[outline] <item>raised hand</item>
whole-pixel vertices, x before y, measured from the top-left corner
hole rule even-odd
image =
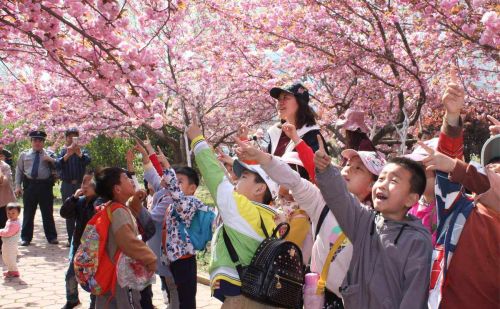
[[[460,116],[460,113],[464,105],[465,95],[464,89],[460,86],[456,70],[454,67],[450,72],[450,80],[447,85],[444,93],[442,97],[442,102],[446,110],[446,117],[448,121],[451,125],[458,125],[458,121]]]
[[[282,130],[288,138],[290,138],[296,145],[300,140],[300,138],[297,132],[295,125],[292,124],[287,122],[282,125]]]
[[[140,140],[136,140],[136,145],[134,146],[134,150],[140,153],[143,157],[147,157],[148,155],[148,151],[143,147],[139,141]]]
[[[147,195],[145,191],[143,190],[139,190],[137,191],[136,191],[131,199],[130,198],[129,205],[130,209],[136,213],[137,215],[140,211],[142,206],[142,202],[146,197]]]
[[[84,193],[83,189],[80,188],[76,190],[73,196],[76,198],[77,198],[81,197]]]
[[[187,135],[190,140],[192,140],[197,137],[203,134],[202,133],[202,132],[199,125],[199,121],[195,113],[192,113],[191,122],[189,126],[187,127],[186,132]]]
[[[259,164],[263,164],[268,161],[271,160],[271,156],[269,155],[249,144],[241,141],[237,138],[236,137],[235,142],[238,146],[236,150],[236,153],[239,159],[247,161],[255,161],[259,163]]]
[[[237,132],[239,139],[243,140],[247,140],[248,138],[249,133],[249,129],[247,125],[245,124],[243,125],[242,125],[238,128],[238,132]]]
[[[421,162],[426,166],[427,171],[433,171],[438,170],[446,173],[450,173],[454,169],[456,164],[456,160],[439,152],[436,151],[420,140],[418,143],[429,155]]]
[[[131,172],[134,172],[135,170],[133,162],[134,158],[134,154],[132,150],[133,149],[129,149],[126,154],[125,157],[127,165],[127,170]]]
[[[490,134],[491,136],[495,135],[500,134],[500,121],[489,115],[487,115],[487,118],[492,124],[493,125],[489,126]]]
[[[149,138],[149,136],[148,135],[145,141],[143,141],[144,146],[147,151],[148,155],[150,155],[154,153],[155,153],[154,149]]]
[[[141,144],[139,140],[136,140],[136,145],[134,146],[134,150],[140,153],[142,157],[143,164],[145,165],[149,163],[150,161],[149,156],[147,151]]]
[[[217,149],[218,159],[218,160],[225,164],[229,164],[232,165],[234,160],[228,155],[225,153],[219,148]]]
[[[158,155],[158,159],[160,163],[164,169],[170,169],[171,166],[167,158],[164,154],[160,147],[158,146],[157,145]]]
[[[132,149],[129,149],[127,152],[125,157],[127,164],[130,163],[132,163],[135,157],[133,152]]]
[[[323,172],[330,164],[331,166],[331,159],[328,155],[324,147],[323,141],[320,135],[318,133],[317,137],[319,146],[319,148],[315,153],[314,158],[314,162],[317,170],[321,172]]]

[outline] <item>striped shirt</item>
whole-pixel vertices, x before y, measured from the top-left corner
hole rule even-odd
[[[69,182],[76,180],[79,184],[81,182],[85,173],[86,166],[91,163],[91,159],[87,151],[84,149],[81,150],[82,155],[80,158],[76,153],[70,156],[66,162],[64,159],[64,157],[67,152],[67,148],[63,148],[59,154],[56,160],[56,168],[62,181]]]

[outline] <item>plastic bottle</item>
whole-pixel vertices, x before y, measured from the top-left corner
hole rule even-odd
[[[304,294],[304,309],[319,309],[323,308],[324,304],[324,293],[317,294],[317,286],[320,276],[319,274],[315,273],[309,273],[305,275]]]

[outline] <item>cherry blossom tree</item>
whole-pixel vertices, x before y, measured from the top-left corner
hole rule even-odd
[[[7,142],[21,138],[28,129],[43,126],[51,134],[70,126],[77,126],[90,133],[130,133],[136,128],[142,128],[170,147],[178,150],[182,145],[181,134],[189,112],[195,109],[205,127],[207,135],[216,145],[235,132],[240,123],[248,120],[252,124],[268,120],[272,117],[272,103],[263,90],[260,82],[271,78],[262,73],[251,75],[257,65],[263,67],[268,60],[260,59],[240,43],[213,50],[214,42],[232,44],[221,30],[225,27],[223,23],[212,20],[203,11],[179,1],[98,1],[6,1],[0,8],[0,57],[6,73],[2,78],[0,101],[4,111],[3,120],[7,123],[19,122],[17,129],[4,131],[2,135]],[[182,152],[176,151],[174,161],[183,161]],[[245,103],[253,101],[256,108],[244,109]]]
[[[246,123],[255,128],[275,117],[274,103],[267,91],[275,85],[301,81],[311,90],[313,101],[322,116],[321,123],[341,140],[341,136],[333,123],[349,108],[366,110],[374,143],[398,143],[393,139],[416,133],[420,127],[438,123],[435,113],[450,66],[456,67],[461,81],[467,92],[469,104],[477,111],[490,112],[498,105],[499,20],[494,0],[474,0],[413,1],[351,0],[328,1],[296,0],[189,1],[129,0],[5,0],[0,6],[0,121],[16,128],[3,131],[1,138],[7,143],[20,138],[31,128],[43,127],[52,135],[69,126],[77,126],[89,134],[133,134],[138,127],[173,149],[184,149],[182,134],[191,112],[195,112],[202,123],[205,135],[216,145],[229,139],[240,124]],[[175,150],[174,162],[186,161],[185,154]]]
[[[467,6],[456,1],[351,1],[347,0],[333,1],[261,1],[213,2],[209,4],[214,11],[239,26],[258,48],[272,50],[280,55],[277,67],[287,73],[291,79],[303,79],[314,94],[314,98],[324,110],[323,123],[341,138],[332,122],[348,108],[365,110],[369,114],[374,143],[390,143],[395,132],[402,129],[405,123],[409,125],[412,132],[433,115],[439,104],[439,98],[450,67],[457,66],[462,84],[466,87],[470,103],[483,106],[483,110],[491,110],[498,103],[498,31],[494,31],[499,24],[494,10],[494,1],[474,1],[474,9],[464,9],[456,13],[456,7]],[[464,21],[476,27],[477,33],[464,42]],[[449,14],[442,14],[441,10],[448,5],[444,2],[454,2]],[[456,16],[461,16],[462,23],[455,26]]]

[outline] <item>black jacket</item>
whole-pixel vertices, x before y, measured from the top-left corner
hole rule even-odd
[[[75,253],[79,246],[81,242],[81,238],[84,230],[89,220],[94,216],[95,212],[94,203],[97,197],[92,198],[88,200],[84,197],[76,198],[73,196],[67,198],[60,210],[60,214],[63,218],[68,219],[75,218],[76,224],[75,229],[73,235],[73,254]]]

